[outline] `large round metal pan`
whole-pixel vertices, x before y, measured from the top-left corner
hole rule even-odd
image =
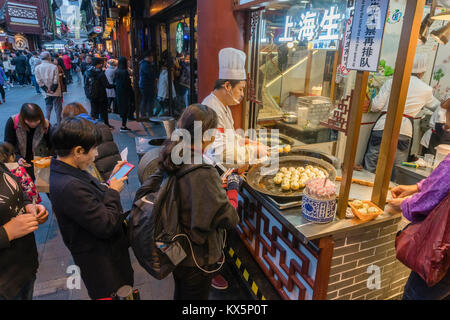
[[[302,196],[303,189],[286,191],[282,191],[280,185],[276,185],[273,180],[275,175],[281,167],[296,167],[310,165],[324,169],[328,173],[328,177],[331,181],[335,181],[337,173],[335,168],[329,163],[323,160],[311,157],[303,156],[288,156],[279,158],[279,169],[273,169],[273,173],[269,171],[267,175],[262,175],[261,172],[262,165],[257,165],[252,167],[247,174],[246,180],[248,185],[258,192],[280,199],[297,199]]]

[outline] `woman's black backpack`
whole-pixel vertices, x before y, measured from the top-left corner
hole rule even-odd
[[[179,208],[176,190],[176,180],[186,174],[204,165],[193,165],[183,169],[175,175],[166,175],[159,172],[149,177],[145,184],[150,186],[147,194],[135,202],[129,216],[128,229],[129,241],[136,257],[140,265],[149,273],[158,280],[165,278],[175,269],[177,265],[187,257],[186,251],[181,244],[179,240],[175,240],[175,236],[182,234],[178,219],[179,213]]]

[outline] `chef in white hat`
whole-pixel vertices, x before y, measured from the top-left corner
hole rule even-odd
[[[395,165],[400,165],[402,162],[407,161],[413,136],[413,120],[425,106],[432,111],[441,104],[433,95],[431,87],[421,80],[427,69],[427,55],[419,52],[415,57],[408,89],[398,143],[393,172],[391,180],[395,180],[396,172]],[[383,112],[382,116],[378,119],[373,128],[366,153],[364,159],[364,168],[369,171],[374,173],[376,169],[381,141],[386,119],[386,113],[388,108],[393,79],[388,79],[381,88],[377,96],[372,100],[371,111],[376,112]]]
[[[245,95],[245,90],[247,82],[246,71],[245,67],[246,55],[243,51],[232,48],[224,48],[219,53],[219,79],[215,82],[213,92],[203,100],[202,104],[206,105],[215,111],[218,116],[218,130],[221,134],[218,134],[209,154],[213,156],[216,161],[223,156],[222,160],[229,159],[230,151],[240,164],[245,162],[245,151],[243,145],[252,142],[234,133],[234,122],[231,111],[229,106],[239,105],[242,101]],[[236,145],[235,150],[230,150],[230,145]],[[263,149],[261,154],[267,153]]]

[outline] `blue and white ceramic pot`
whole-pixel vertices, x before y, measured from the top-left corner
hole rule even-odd
[[[337,204],[336,203],[336,198],[335,196],[331,199],[324,200],[318,199],[309,195],[305,190],[302,197],[302,215],[308,220],[315,223],[328,223],[333,221],[336,211]]]

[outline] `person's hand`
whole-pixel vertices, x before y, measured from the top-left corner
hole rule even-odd
[[[115,190],[120,193],[123,190],[124,186],[124,182],[129,178],[125,176],[118,180],[115,177],[110,180],[109,188]]]
[[[111,175],[110,178],[114,176],[120,169],[123,165],[127,163],[127,161],[118,161],[116,165],[113,170]]]
[[[388,204],[395,208],[400,208],[402,203],[405,199],[406,198],[394,198],[396,199],[392,199],[388,200]]]
[[[23,214],[17,216],[13,218],[3,226],[8,236],[9,241],[20,238],[33,232],[38,229],[38,222],[34,214]]]
[[[418,188],[417,185],[400,185],[396,187],[395,187],[391,190],[391,194],[394,199],[401,198],[411,195],[418,192]]]
[[[269,149],[266,145],[259,143],[257,143],[257,152],[258,158],[262,158],[267,156],[269,153]]]
[[[21,158],[18,160],[18,164],[21,166],[26,167],[31,167],[31,165],[27,163],[25,159]]]
[[[241,183],[241,179],[239,175],[235,173],[231,173],[227,178],[227,190],[239,190],[239,188]]]
[[[36,217],[39,224],[41,224],[45,223],[48,219],[48,215],[49,215],[47,210],[46,209],[43,205],[36,205]]]

